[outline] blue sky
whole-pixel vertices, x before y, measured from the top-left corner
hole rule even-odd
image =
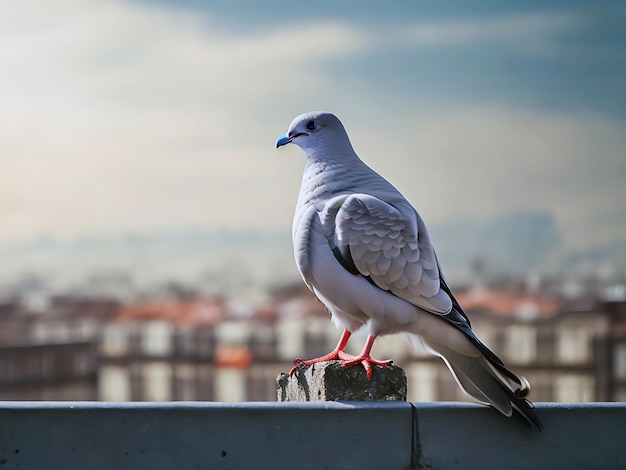
[[[220,230],[289,233],[304,157],[296,148],[274,150],[273,144],[295,115],[320,108],[335,112],[344,122],[361,157],[403,191],[431,225],[470,219],[478,223],[519,211],[538,211],[551,215],[561,233],[564,250],[626,241],[626,91],[626,5],[622,2],[462,2],[416,1],[392,2],[255,2],[27,0],[0,4],[0,247],[41,239],[72,240],[194,230]]]

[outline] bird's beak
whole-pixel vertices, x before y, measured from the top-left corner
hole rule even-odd
[[[284,134],[277,139],[276,144],[276,148],[278,148],[282,146],[292,142],[293,138],[287,134]]]

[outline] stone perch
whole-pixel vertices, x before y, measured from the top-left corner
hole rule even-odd
[[[281,373],[277,379],[277,398],[279,402],[298,401],[384,401],[391,400],[406,401],[407,391],[407,382],[405,372],[400,367],[393,365],[383,367],[374,365],[372,379],[367,379],[363,365],[343,367],[341,361],[334,360],[315,364],[309,366],[301,365],[291,377],[285,373]]]

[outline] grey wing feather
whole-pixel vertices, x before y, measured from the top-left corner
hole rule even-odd
[[[375,197],[364,194],[353,194],[342,200],[340,204],[335,204],[336,211],[325,211],[325,214],[335,213],[334,233],[331,239],[331,247],[339,252],[345,262],[344,267],[351,271],[355,267],[360,274],[370,279],[372,283],[415,305],[440,315],[450,312],[452,306],[451,299],[441,288],[440,278],[435,255],[429,239],[425,226],[412,207],[403,211]]]

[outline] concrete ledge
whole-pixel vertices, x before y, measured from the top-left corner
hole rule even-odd
[[[582,405],[538,404],[537,413],[546,428],[541,433],[520,419],[508,419],[491,409],[472,404],[442,403],[416,404],[389,401],[385,402],[314,402],[226,404],[222,403],[133,403],[128,404],[12,402],[0,403],[0,468],[40,469],[51,468],[76,469],[222,469],[320,469],[400,469],[404,468],[461,469],[625,468],[626,404],[588,404]]]

